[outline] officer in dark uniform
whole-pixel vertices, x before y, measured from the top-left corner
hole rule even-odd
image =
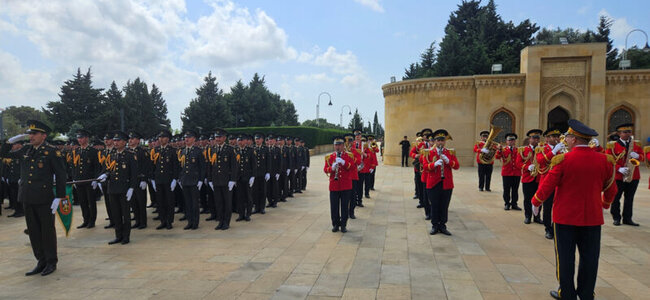
[[[146,206],[148,208],[153,207],[154,209],[153,213],[157,213],[158,204],[156,198],[156,192],[154,186],[152,182],[154,166],[151,160],[151,154],[155,147],[157,147],[158,142],[157,141],[158,138],[157,135],[148,140],[147,151],[149,159],[151,162],[149,163],[150,169],[149,177],[147,181],[148,189],[148,195],[150,200],[150,204]]]
[[[256,154],[253,148],[246,145],[251,138],[245,134],[241,134],[238,139],[238,146],[236,149],[237,157],[239,164],[238,180],[236,185],[235,192],[239,217],[235,220],[238,222],[243,220],[250,221],[250,217],[253,205],[252,200],[252,188],[254,183],[257,164],[256,161]]]
[[[279,202],[286,202],[286,199],[289,195],[289,178],[291,170],[290,148],[285,145],[285,136],[278,136],[277,143],[281,153],[281,169],[279,183],[280,189]]]
[[[207,182],[207,173],[202,174],[204,178],[204,182],[199,190],[199,205],[200,209],[199,214],[204,214],[209,213],[208,195],[212,194],[212,193]],[[202,151],[203,159],[204,157],[204,162],[207,161],[207,148],[209,140],[208,135],[204,134],[200,134],[198,140],[198,141],[195,145]],[[206,172],[208,168],[204,166],[204,172]]]
[[[89,145],[89,139],[90,133],[86,130],[81,129],[77,131],[76,137],[79,144],[79,147],[71,151],[72,161],[70,165],[72,168],[72,179],[75,181],[87,180],[96,178],[102,170],[98,159],[97,150]],[[99,184],[95,181],[75,184],[77,192],[77,199],[81,208],[83,217],[83,223],[76,228],[94,228],[97,216],[96,197],[96,190]]]
[[[5,180],[5,184],[6,191],[8,195],[10,203],[10,208],[14,209],[14,213],[7,217],[23,217],[24,213],[23,204],[18,202],[19,184],[21,167],[20,169],[21,159],[4,158],[5,164],[3,174]],[[24,141],[18,141],[11,146],[11,152],[19,151],[23,147]]]
[[[290,172],[288,175],[288,197],[293,197],[293,193],[294,193],[297,187],[296,178],[298,167],[297,152],[296,147],[292,146],[293,137],[286,137],[285,143],[287,148],[289,149],[289,162],[290,160],[289,166]]]
[[[104,144],[105,146],[103,150],[99,152],[98,156],[98,160],[100,164],[101,169],[104,170],[107,158],[111,155],[114,150],[113,147],[113,132],[107,132],[104,137]],[[111,207],[108,195],[107,184],[106,182],[99,182],[100,191],[103,193],[104,197],[105,206],[107,213],[109,224],[104,227],[106,229],[114,227]]]
[[[155,188],[158,205],[159,218],[161,223],[156,229],[164,229],[162,228],[172,229],[172,224],[174,220],[174,191],[177,185],[178,169],[178,158],[175,149],[170,145],[171,133],[166,130],[162,130],[158,136],[159,146],[155,147],[150,154],[150,158],[153,164],[153,175],[151,179],[152,184]]]
[[[269,134],[266,138],[267,144],[269,148],[269,157],[268,155],[269,163],[269,168],[268,172],[270,176],[268,183],[267,191],[267,195],[268,203],[267,207],[277,207],[277,202],[281,196],[280,180],[282,171],[282,155],[280,147],[277,146],[277,138],[273,134]]]
[[[185,205],[183,197],[183,193],[180,186],[173,189],[175,207],[176,207],[175,213],[181,213],[184,215],[178,220],[183,221],[187,220],[186,219],[185,209]],[[180,134],[174,135],[173,143],[172,147],[173,147],[177,156],[177,159],[180,158],[180,153],[184,145],[184,137]]]
[[[202,149],[195,145],[197,136],[196,132],[192,130],[186,130],[184,135],[186,146],[182,149],[179,161],[180,165],[180,183],[182,186],[183,197],[185,201],[185,210],[188,223],[183,230],[194,230],[198,229],[199,221],[199,191],[204,184],[206,163],[205,162]]]
[[[99,181],[107,181],[109,201],[113,215],[113,222],[115,230],[115,239],[107,243],[110,245],[118,243],[127,244],[130,242],[131,221],[129,202],[134,199],[134,191],[139,187],[137,155],[126,147],[129,136],[125,133],[121,131],[115,131],[113,139],[115,148],[110,157],[106,159],[104,171],[98,178]]]
[[[302,187],[301,185],[301,190],[306,190],[307,180],[307,173],[309,169],[310,163],[310,158],[309,149],[306,145],[304,140],[300,138],[300,145],[304,153],[303,158],[304,156],[304,163],[302,173],[302,177],[301,181]]]
[[[295,172],[295,184],[293,189],[294,193],[302,193],[302,172],[305,166],[305,156],[303,148],[300,144],[301,142],[300,138],[296,137],[293,141],[294,143],[294,147],[296,154],[296,165],[294,170]]]
[[[253,148],[255,156],[255,176],[252,191],[252,196],[254,207],[253,214],[258,213],[265,214],[266,198],[270,178],[271,160],[269,157],[269,147],[264,144],[265,136],[261,133],[255,133],[254,138],[255,144]]]
[[[215,138],[216,144],[212,149],[212,156],[209,158],[211,171],[209,174],[209,184],[215,195],[215,205],[217,216],[219,223],[214,230],[228,230],[232,214],[232,193],[238,173],[238,166],[235,151],[233,147],[225,143],[227,132],[222,129],[215,130]]]
[[[66,197],[66,174],[63,154],[45,141],[50,130],[48,126],[39,121],[29,119],[27,132],[30,144],[16,151],[10,152],[12,143],[24,140],[25,134],[10,138],[0,149],[0,157],[15,159],[21,160],[21,179],[18,198],[24,206],[28,234],[34,255],[38,261],[36,267],[24,275],[28,276],[40,273],[44,276],[48,275],[55,271],[58,260],[57,255],[57,244],[55,226],[55,214],[61,199]],[[53,191],[53,178],[55,178],[56,196]]]
[[[145,150],[140,144],[141,143],[142,135],[132,130],[129,134],[129,143],[128,141],[129,150],[135,153],[138,164],[137,172],[138,188],[135,189],[134,194],[134,198],[131,202],[132,208],[135,218],[135,224],[131,227],[134,228],[143,229],[147,227],[147,216],[146,212],[147,194],[146,190],[147,188],[147,180],[151,177],[152,167],[150,157],[150,153]]]

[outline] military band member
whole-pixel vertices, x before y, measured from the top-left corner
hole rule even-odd
[[[115,148],[110,157],[106,159],[104,171],[97,179],[102,182],[106,181],[108,190],[109,201],[113,215],[113,222],[115,230],[115,239],[109,242],[109,245],[119,243],[127,245],[130,241],[131,222],[130,207],[129,203],[134,197],[134,192],[139,183],[138,178],[138,163],[136,154],[126,147],[128,138],[127,134],[121,131],[115,131],[113,139]]]
[[[156,193],[156,197],[158,204],[158,209],[160,224],[156,229],[159,230],[164,228],[169,229],[173,229],[172,225],[174,220],[174,192],[178,183],[176,179],[179,173],[178,157],[175,149],[171,146],[170,141],[172,137],[171,133],[166,130],[162,130],[158,136],[159,145],[150,151],[150,160],[152,161],[153,169],[151,180],[153,186]]]
[[[282,155],[280,147],[277,146],[277,138],[274,134],[269,134],[266,138],[267,143],[269,148],[269,173],[270,177],[269,182],[267,193],[267,197],[268,201],[267,207],[277,207],[277,203],[281,196],[281,189],[280,184],[281,174],[283,173],[282,166]]]
[[[370,198],[369,192],[370,190],[370,180],[371,182],[370,174],[374,171],[375,163],[374,159],[372,155],[372,151],[366,137],[362,136],[360,141],[362,143],[355,143],[355,147],[356,145],[361,152],[363,166],[359,172],[360,182],[365,198]],[[362,201],[362,197],[358,197],[357,206],[364,207]]]
[[[229,229],[232,212],[232,199],[233,189],[236,183],[238,176],[238,169],[237,160],[234,148],[226,143],[227,132],[221,128],[214,131],[216,144],[212,150],[212,156],[209,158],[211,171],[209,174],[209,184],[215,194],[215,205],[217,216],[219,223],[214,230],[225,230]]]
[[[5,163],[3,175],[4,177],[6,191],[8,195],[10,203],[10,208],[14,209],[14,213],[7,216],[18,218],[24,216],[24,210],[23,203],[18,201],[21,166],[21,159],[17,158],[6,158],[3,159]],[[11,145],[11,152],[19,152],[23,147],[24,141],[21,140]]]
[[[48,126],[39,121],[29,119],[27,133],[29,137],[29,145],[25,146],[18,150],[11,152],[12,144],[25,139],[26,133],[10,138],[0,149],[0,157],[22,160],[20,164],[20,186],[18,198],[24,206],[27,228],[33,253],[38,262],[35,268],[24,275],[28,276],[40,273],[43,277],[55,271],[58,260],[57,253],[57,243],[55,227],[55,214],[60,202],[66,196],[66,173],[63,155],[60,151],[50,145],[45,141],[50,130]],[[53,184],[56,188],[56,196],[53,191]]]
[[[379,153],[379,148],[375,140],[375,139],[374,135],[368,135],[367,138],[371,152],[371,156],[373,157],[374,165],[373,163],[374,167],[370,170],[370,190],[374,190],[375,178],[378,164],[377,153]]]
[[[199,223],[199,191],[204,183],[206,171],[205,170],[206,164],[204,160],[203,152],[200,147],[195,146],[197,134],[194,130],[186,130],[184,135],[185,141],[185,146],[181,151],[179,162],[180,166],[179,182],[182,187],[183,196],[185,203],[186,218],[188,222],[183,230],[194,230],[198,229]]]
[[[248,146],[249,136],[245,134],[241,134],[238,138],[238,146],[235,150],[238,163],[238,176],[234,194],[237,202],[237,211],[239,215],[235,222],[244,221],[250,221],[253,206],[252,199],[252,188],[255,182],[256,164],[255,158],[256,154],[253,148]]]
[[[484,148],[486,142],[489,135],[489,131],[481,131],[480,136],[481,140],[475,143],[474,147],[474,151],[476,154],[476,160],[478,164],[479,190],[480,191],[484,190],[489,192],[491,191],[490,187],[492,172],[493,170],[494,156],[490,161],[486,163],[481,162],[480,158],[481,154],[489,153],[489,149]]]
[[[349,219],[356,219],[355,212],[356,205],[357,201],[360,197],[362,192],[359,177],[359,167],[361,164],[361,154],[360,150],[352,149],[352,141],[354,138],[353,134],[348,133],[344,135],[344,149],[353,159],[354,164],[352,168],[349,172],[352,183],[352,188],[349,203],[348,202],[349,210]]]
[[[267,191],[270,187],[271,174],[270,173],[272,161],[270,156],[269,147],[264,144],[265,138],[264,134],[258,132],[254,134],[254,138],[255,144],[253,148],[255,156],[255,176],[252,191],[252,196],[254,207],[253,214],[258,213],[265,214],[266,199],[267,197]]]
[[[422,140],[424,144],[421,148],[419,152],[419,158],[418,165],[422,167],[420,173],[420,184],[423,190],[422,193],[424,199],[422,201],[422,206],[425,212],[425,220],[431,220],[431,205],[430,200],[428,197],[428,191],[426,186],[429,175],[429,169],[424,167],[429,164],[429,152],[435,148],[435,139],[432,132],[427,132]]]
[[[416,140],[408,155],[413,159],[414,174],[415,196],[419,201],[417,208],[424,208],[425,202],[429,200],[424,196],[424,192],[425,188],[422,183],[421,176],[422,178],[421,172],[423,168],[420,164],[419,159],[420,161],[419,150],[424,144],[422,135],[422,131],[416,133]]]
[[[455,154],[445,147],[447,139],[450,139],[449,133],[443,129],[437,129],[432,135],[435,140],[435,147],[428,152],[428,163],[426,166],[429,172],[426,186],[427,188],[427,193],[431,207],[431,220],[432,228],[429,234],[434,235],[439,232],[447,235],[451,235],[446,226],[448,219],[448,209],[454,185],[453,178],[452,169],[459,170],[459,164]]]
[[[602,209],[608,209],[616,193],[616,186],[614,182],[614,159],[592,149],[587,145],[590,139],[599,134],[577,120],[568,120],[569,128],[565,140],[571,151],[565,154],[556,154],[551,161],[550,169],[543,179],[532,201],[536,213],[539,213],[539,206],[554,193],[555,195],[552,215],[554,224],[557,277],[560,289],[551,292],[551,296],[557,299],[594,299],[594,293],[598,268],[601,234],[601,226],[604,222]],[[576,247],[580,256],[576,286],[574,282],[575,258]]]
[[[87,180],[96,178],[102,170],[101,166],[99,163],[99,158],[97,150],[89,146],[89,139],[90,133],[86,130],[81,129],[77,131],[76,137],[80,146],[71,151],[72,163],[71,161],[72,173],[72,179],[75,181]],[[83,219],[83,223],[76,228],[91,228],[95,227],[97,212],[95,190],[99,187],[96,180],[91,182],[75,184],[77,192],[77,198],[82,211]]]
[[[521,172],[522,191],[524,196],[524,211],[525,217],[524,224],[531,224],[531,218],[534,218],[534,222],[541,224],[543,224],[539,216],[533,216],[531,202],[532,198],[537,190],[539,182],[539,178],[536,167],[536,153],[543,130],[538,129],[530,129],[527,133],[528,144],[518,150],[517,165],[520,168]]]
[[[141,143],[142,135],[134,131],[129,132],[128,149],[136,155],[137,161],[137,173],[138,187],[134,191],[133,201],[130,200],[135,219],[135,224],[132,225],[132,228],[144,229],[147,225],[147,217],[146,210],[147,194],[146,190],[147,186],[147,182],[151,176],[152,168],[150,157],[150,153],[145,150],[140,144]]]
[[[616,183],[618,191],[615,197],[610,210],[614,221],[613,224],[617,226],[621,225],[621,214],[623,224],[634,226],[640,225],[632,220],[634,196],[638,186],[640,178],[640,165],[631,170],[632,160],[637,160],[637,162],[643,162],[644,158],[642,155],[643,151],[639,142],[632,139],[632,135],[634,128],[634,124],[629,123],[620,125],[616,128],[619,139],[617,141],[608,143],[606,153],[612,155],[616,160]],[[624,198],[624,202],[622,214],[620,209],[622,196]],[[623,180],[625,176],[632,177],[627,181]]]
[[[561,132],[557,129],[552,128],[543,133],[546,139],[546,143],[536,155],[538,173],[540,182],[544,179],[551,163],[552,158],[557,155],[562,153],[566,150],[564,144],[560,142],[560,138]],[[545,237],[548,239],[553,239],[553,226],[551,216],[554,196],[552,193],[544,203],[542,218],[545,228]]]
[[[338,136],[333,138],[334,148],[335,151],[325,157],[324,171],[329,177],[330,204],[332,225],[332,232],[336,232],[340,229],[343,233],[347,232],[347,225],[350,196],[352,187],[352,181],[349,173],[354,170],[354,165],[353,158],[348,153],[344,151],[344,138]]]
[[[517,166],[518,148],[516,147],[517,135],[514,133],[507,133],[505,136],[506,142],[506,146],[500,148],[495,157],[502,160],[502,168],[501,172],[503,184],[503,190],[504,210],[522,210],[517,204],[518,200],[518,190],[521,177],[521,169]]]

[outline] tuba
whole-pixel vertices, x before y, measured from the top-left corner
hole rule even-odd
[[[489,152],[487,153],[480,152],[479,157],[479,161],[483,164],[490,164],[493,160],[496,153],[496,148],[494,147],[497,143],[494,140],[499,133],[503,129],[493,126],[495,125],[490,125],[490,132],[488,137],[483,148],[488,149]]]
[[[631,145],[629,145],[627,150],[625,159],[626,163],[626,167],[628,168],[628,172],[623,176],[622,180],[627,183],[631,182],[633,179],[633,175],[635,170],[640,164],[640,163],[637,159],[631,158],[630,159],[629,154],[634,148],[634,136],[630,136],[630,141]],[[632,148],[631,150],[628,148]]]

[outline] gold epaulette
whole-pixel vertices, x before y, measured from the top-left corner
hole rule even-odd
[[[543,151],[544,149],[544,147],[542,146],[537,146],[535,149],[535,154],[537,154]]]
[[[614,148],[616,143],[618,142],[614,141],[609,141],[606,146],[606,149],[612,149]]]
[[[456,154],[455,149],[453,148],[449,149],[448,148],[449,153],[455,156]]]
[[[328,162],[332,154],[329,154],[325,156],[325,162]]]
[[[640,141],[638,140],[634,140],[634,144],[639,147],[642,147]]]
[[[560,164],[564,159],[565,155],[563,154],[557,154],[559,155],[555,155],[551,160],[550,168],[552,168],[556,165]]]
[[[607,160],[607,161],[613,165],[616,165],[616,160],[613,155],[609,154],[606,154]]]

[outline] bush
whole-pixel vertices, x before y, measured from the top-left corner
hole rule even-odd
[[[257,132],[263,133],[266,135],[271,134],[278,135],[282,135],[302,138],[308,147],[312,148],[318,145],[332,144],[332,136],[341,136],[349,131],[334,129],[328,129],[312,127],[294,126],[272,126],[270,127],[248,127],[230,128],[224,129],[230,133],[244,133],[252,135]]]

